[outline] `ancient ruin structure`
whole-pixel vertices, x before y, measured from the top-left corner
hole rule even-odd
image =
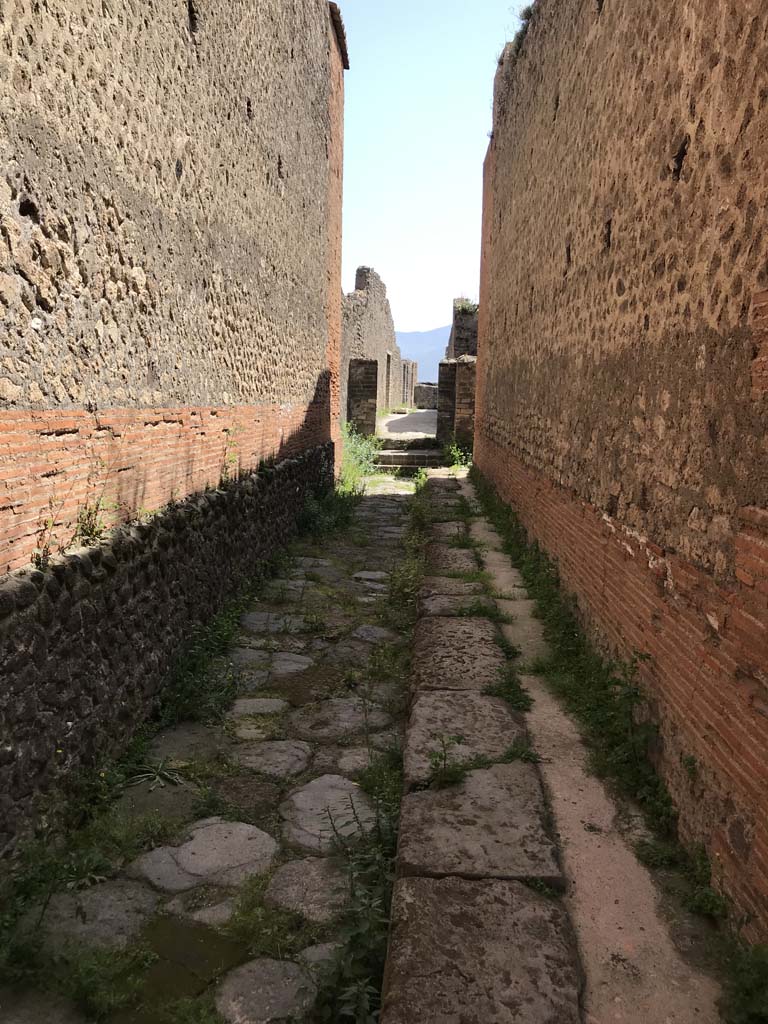
[[[414,393],[414,400],[413,404],[419,409],[433,410],[438,408],[438,384],[427,382],[420,382],[415,386]]]
[[[0,692],[3,756],[0,766],[0,849],[25,820],[32,796],[129,733],[146,712],[182,637],[213,613],[292,531],[306,494],[320,491],[332,482],[339,415],[343,73],[349,62],[338,7],[319,0],[290,5],[268,0],[256,16],[247,2],[108,5],[80,0],[63,6],[18,2],[3,29],[7,52],[0,115],[3,169],[0,179],[0,297],[4,327],[0,347],[0,570],[19,570],[0,585],[0,678],[14,681]],[[105,528],[120,520],[139,520],[105,540]]]
[[[343,327],[341,361],[341,404],[342,416],[355,423],[360,431],[373,433],[368,419],[355,420],[355,414],[350,414],[350,364],[355,360],[368,360],[377,363],[376,388],[371,388],[361,401],[373,401],[378,411],[412,405],[418,365],[410,360],[403,360],[396,340],[394,324],[385,286],[378,274],[371,268],[361,267],[357,269],[355,290],[343,297]],[[359,384],[358,380],[355,391],[359,397]]]
[[[768,739],[768,207],[768,105],[766,99],[768,12],[762,0],[748,0],[727,10],[699,1],[677,6],[654,0],[639,11],[626,5],[539,0],[522,41],[505,48],[496,77],[493,134],[486,161],[475,459],[481,471],[518,512],[525,526],[556,561],[564,586],[577,596],[583,620],[608,649],[625,660],[642,653],[638,676],[659,732],[653,755],[679,809],[681,833],[686,842],[707,847],[717,885],[733,900],[749,938],[768,935],[768,816],[765,803]]]
[[[467,451],[471,451],[474,443],[476,375],[478,340],[478,307],[464,299],[455,299],[453,307],[453,322],[445,359],[439,365],[439,373],[437,403],[438,414],[437,427],[437,440],[445,446],[454,442]]]
[[[445,355],[446,360],[454,359],[463,356],[477,356],[478,334],[478,306],[466,299],[459,298],[454,300],[452,325],[448,344]]]

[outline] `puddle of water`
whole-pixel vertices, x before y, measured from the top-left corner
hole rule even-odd
[[[200,996],[219,976],[248,960],[248,949],[241,943],[205,925],[179,917],[168,915],[159,915],[143,931],[140,942],[158,955],[158,959],[147,970],[141,980],[139,1000],[141,1007],[122,1011],[110,1017],[110,1024],[156,1024],[158,1008],[172,1001]]]

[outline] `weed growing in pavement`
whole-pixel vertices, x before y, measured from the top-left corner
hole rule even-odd
[[[686,851],[678,841],[676,815],[669,793],[648,758],[648,748],[655,732],[647,717],[646,703],[637,679],[639,658],[621,666],[604,660],[586,638],[579,622],[575,602],[561,590],[556,567],[536,543],[529,543],[526,531],[511,508],[502,502],[490,484],[473,468],[471,475],[483,509],[503,539],[505,549],[521,573],[530,596],[536,600],[552,657],[535,665],[536,673],[542,675],[579,723],[594,773],[610,782],[617,792],[639,804],[657,839],[638,848],[639,856],[650,866],[676,871],[681,879],[683,900],[687,906],[711,919],[724,920],[728,903],[711,886],[711,868],[703,850]],[[726,974],[721,1011],[725,1024],[768,1024],[768,946],[747,947],[735,940],[724,941]]]
[[[393,748],[374,759],[361,774],[361,786],[374,803],[373,825],[364,830],[358,821],[357,835],[345,837],[335,828],[337,850],[344,859],[350,887],[350,906],[343,919],[342,947],[322,978],[317,999],[309,1018],[312,1024],[334,1024],[343,1020],[357,1024],[374,1024],[378,1020],[389,925],[402,784],[402,761],[400,752]],[[357,820],[353,806],[350,811],[350,822]]]
[[[462,741],[462,736],[441,734],[434,737],[438,743],[438,748],[428,752],[430,771],[426,786],[433,789],[439,789],[455,785],[463,781],[473,766],[469,761],[455,759],[452,752]]]
[[[525,712],[529,711],[533,705],[533,700],[528,692],[523,686],[513,665],[508,663],[501,671],[498,683],[490,687],[486,691],[487,695],[502,698],[516,711]]]
[[[278,959],[292,956],[301,950],[324,939],[328,930],[307,921],[300,914],[266,906],[265,893],[273,873],[269,872],[246,880],[239,891],[233,915],[226,927],[227,933],[246,947],[252,956],[263,956]]]
[[[511,618],[500,610],[493,600],[487,597],[478,596],[470,600],[469,603],[460,607],[456,613],[457,616],[464,617],[481,617],[497,623],[507,623],[511,622]]]
[[[373,475],[377,471],[376,459],[383,442],[380,438],[358,434],[350,424],[342,424],[342,462],[338,485],[338,490],[344,495],[358,496],[363,493],[365,477]]]

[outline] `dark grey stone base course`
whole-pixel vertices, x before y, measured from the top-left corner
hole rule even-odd
[[[91,766],[121,745],[150,713],[169,671],[194,627],[209,622],[230,598],[262,571],[266,562],[294,534],[306,495],[330,488],[333,478],[333,445],[328,443],[215,491],[198,494],[159,513],[150,520],[118,529],[102,544],[65,555],[45,570],[19,571],[0,583],[0,854],[34,821],[36,796],[54,789],[66,775]]]

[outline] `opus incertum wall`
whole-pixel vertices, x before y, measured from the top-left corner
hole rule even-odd
[[[724,7],[701,0],[679,5],[654,0],[642,5],[539,0],[522,45],[505,49],[497,74],[493,134],[486,163],[475,458],[480,469],[518,511],[529,531],[557,560],[564,584],[577,595],[584,619],[612,650],[624,657],[646,652],[640,675],[660,728],[659,765],[679,809],[683,838],[706,844],[716,883],[734,900],[749,938],[768,936],[768,260],[768,8],[759,0]]]
[[[0,162],[0,572],[21,571],[4,582],[0,598],[0,709],[4,810],[21,823],[32,794],[61,772],[87,762],[148,709],[167,663],[187,628],[213,612],[226,594],[289,531],[306,492],[328,486],[333,476],[333,441],[338,437],[341,324],[340,252],[345,39],[338,7],[323,0],[253,4],[242,0],[104,4],[95,0],[50,5],[10,0],[1,16]],[[78,562],[70,553],[83,543],[83,525],[110,526],[168,506],[152,527],[137,526]],[[226,492],[188,507],[183,501],[223,482]],[[263,459],[275,465],[268,485],[256,472]]]

